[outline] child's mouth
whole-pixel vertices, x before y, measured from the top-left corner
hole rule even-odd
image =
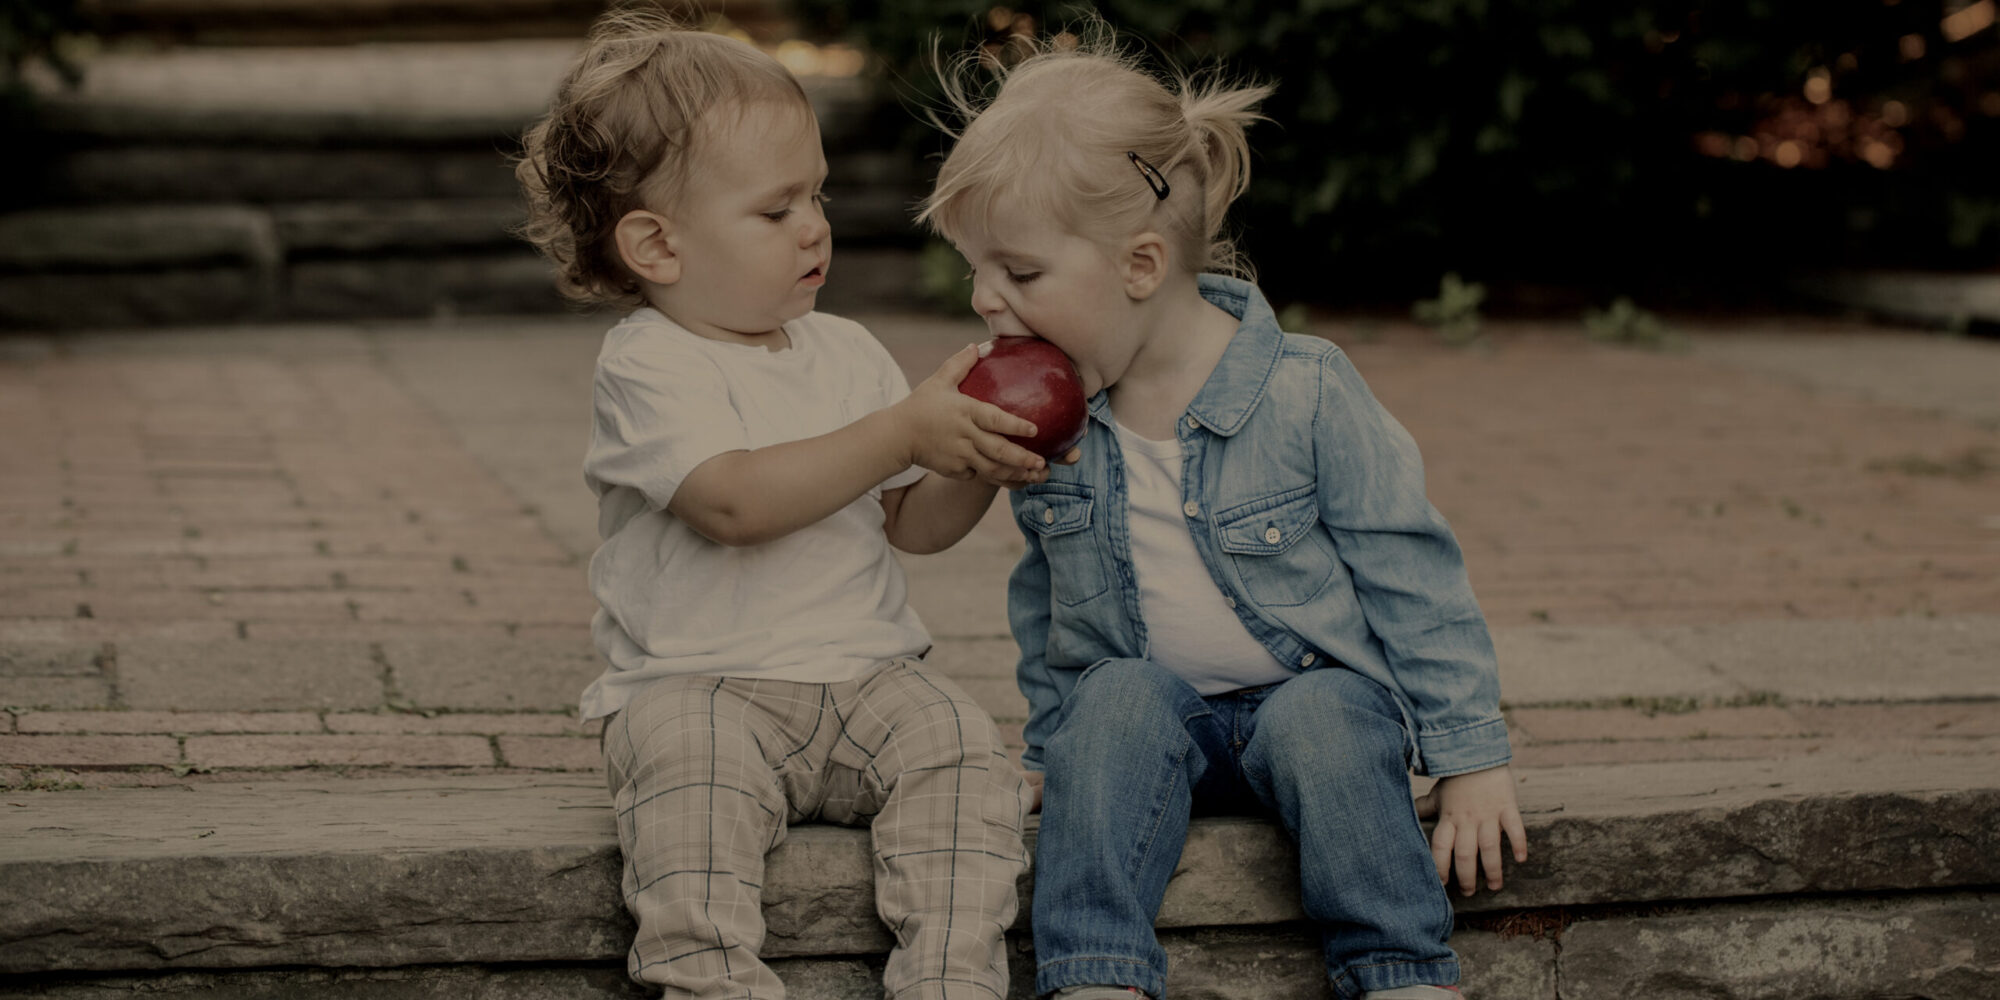
[[[825,284],[825,270],[824,266],[812,268],[800,280],[802,284],[816,287]]]

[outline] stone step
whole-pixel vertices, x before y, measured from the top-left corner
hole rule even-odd
[[[1600,1000],[1640,996],[1662,1000],[1767,1000],[1812,997],[1954,1000],[1991,1000],[2000,965],[1993,942],[2000,937],[2000,894],[1959,892],[1887,899],[1858,897],[1649,908],[1647,913],[1564,914],[1502,930],[1462,929],[1454,936],[1468,996],[1481,1000],[1555,997]],[[113,974],[36,974],[0,980],[0,999],[85,1000],[197,996],[210,1000],[625,1000],[652,996],[625,978],[621,961],[429,965],[360,969],[294,969]],[[1170,989],[1175,1000],[1328,1000],[1315,933],[1296,924],[1159,932],[1171,964]],[[792,1000],[880,1000],[882,958],[771,959]],[[1033,954],[1018,937],[1010,962],[1009,1000],[1031,1000]]]
[[[79,90],[36,76],[35,148],[5,165],[12,172],[32,164],[35,200],[247,200],[512,194],[515,189],[506,156],[517,150],[519,133],[542,113],[580,43],[567,38],[470,43],[346,45],[253,49],[201,48],[108,52],[86,59]],[[800,81],[814,107],[830,161],[831,183],[855,188],[916,182],[923,172],[922,162],[893,148],[909,116],[875,84],[858,76],[802,75]]]
[[[424,197],[421,171],[379,170],[380,177],[401,179],[374,188],[367,198],[324,197],[340,187],[334,176],[352,167],[364,175],[377,171],[340,158],[302,157],[291,172],[275,162],[245,168],[310,200],[208,201],[190,190],[185,201],[76,204],[0,213],[0,327],[47,328],[362,317],[555,311],[564,308],[542,261],[514,234],[525,212],[496,156],[489,153],[497,180],[490,193]],[[828,217],[839,236],[840,277],[822,297],[822,309],[907,307],[920,301],[908,208],[914,197],[905,185],[834,186]],[[135,174],[159,182],[178,177],[195,186],[225,181],[240,172],[220,163],[207,172],[185,163],[180,169]],[[875,257],[891,262],[886,274],[850,264]],[[371,190],[357,173],[355,188]]]
[[[43,81],[34,153],[0,167],[15,194],[0,211],[0,328],[54,328],[551,311],[563,308],[542,265],[513,233],[524,214],[512,163],[522,129],[540,113],[578,43],[572,39],[521,39],[478,43],[327,45],[285,48],[111,51],[89,59],[80,91]],[[923,241],[909,219],[922,189],[922,163],[892,150],[904,113],[859,77],[802,76],[822,126],[829,157],[829,217],[842,250],[910,252]],[[913,262],[875,276],[847,266],[823,305],[916,303]]]
[[[36,126],[48,134],[81,136],[110,141],[222,141],[267,140],[353,142],[385,140],[423,144],[473,140],[514,131],[543,112],[565,69],[583,44],[581,32],[560,37],[505,40],[241,47],[108,47],[81,57],[82,83],[72,88],[38,65],[25,70],[41,113]],[[798,75],[829,138],[845,135],[882,103],[872,83],[859,76],[802,72]]]
[[[48,996],[107,996],[171,982],[227,986],[241,996],[291,995],[284,976],[310,976],[332,997],[340,974],[270,971],[281,968],[374,970],[400,984],[391,996],[445,995],[482,976],[512,984],[480,996],[555,996],[541,980],[599,982],[582,995],[625,996],[602,969],[616,966],[632,931],[618,898],[618,853],[605,791],[591,776],[563,777],[267,781],[177,789],[12,794],[0,821],[0,970]],[[1956,942],[1931,965],[1946,982],[1969,968],[2000,969],[2000,921],[1982,890],[2000,883],[2000,771],[1991,753],[1590,766],[1523,770],[1522,797],[1533,847],[1529,863],[1511,866],[1505,891],[1457,900],[1470,983],[1491,996],[1550,995],[1558,962],[1590,969],[1592,982],[1680,968],[1710,938],[1744,956],[1744,969],[1699,969],[1687,975],[1753,983],[1777,974],[1752,943],[1796,937],[1783,962],[1861,983],[1917,974],[1876,948],[1887,938]],[[1302,996],[1284,989],[1316,981],[1314,950],[1296,899],[1294,851],[1279,829],[1259,819],[1225,817],[1197,820],[1158,921],[1180,961],[1175,995]],[[812,984],[795,997],[863,996],[837,983],[863,982],[891,939],[875,917],[866,831],[806,824],[772,855],[766,882],[767,952]],[[1866,949],[1853,946],[1877,910],[1892,916]],[[1024,942],[1032,877],[1025,877],[1016,935]]]
[[[95,0],[86,7],[90,30],[102,36],[139,35],[147,39],[200,44],[257,45],[424,39],[508,38],[547,35],[579,38],[607,4],[603,0],[338,0]],[[787,25],[783,10],[767,0],[712,0],[701,8],[728,16],[731,23],[748,30],[756,37],[778,37]],[[698,16],[696,4],[667,2],[661,5]]]
[[[168,266],[0,272],[0,329],[129,328],[259,321],[364,320],[550,314],[574,308],[556,294],[547,263],[525,246],[396,248],[377,253],[274,259],[249,256],[260,247],[248,229],[240,242],[205,246],[231,256],[221,260]],[[903,248],[866,246],[836,250],[838,277],[820,294],[819,309],[842,314],[871,309],[921,309],[918,254]],[[135,247],[120,253],[137,256],[147,248]]]
[[[1797,292],[1826,303],[1906,322],[1912,322],[1962,333],[1978,330],[1989,335],[2000,329],[2000,271],[1956,273],[1902,271],[1898,272],[1838,272],[1808,275],[1793,279],[1790,286]]]

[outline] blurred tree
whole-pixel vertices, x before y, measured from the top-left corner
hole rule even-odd
[[[2000,260],[2000,28],[1993,27],[1995,0],[1646,0],[1610,5],[1577,0],[1105,0],[1095,9],[1122,33],[1191,68],[1213,65],[1280,85],[1252,139],[1257,155],[1253,187],[1237,211],[1245,246],[1273,293],[1326,296],[1342,286],[1402,300],[1430,290],[1447,269],[1483,279],[1613,284],[1733,275],[1756,282],[1789,269],[1838,265],[1971,266]],[[1057,29],[1080,8],[1024,1],[1003,8],[977,0],[792,0],[809,31],[858,39],[879,55],[890,80],[913,105],[935,93],[927,58],[936,37],[944,50]],[[927,154],[944,146],[931,136],[912,140]]]
[[[0,0],[0,106],[5,125],[11,129],[19,125],[33,97],[25,77],[29,66],[36,61],[46,64],[71,86],[80,82],[80,70],[58,51],[58,39],[83,29],[77,0]]]

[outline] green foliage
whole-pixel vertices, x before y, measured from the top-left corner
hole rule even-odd
[[[1637,306],[1629,297],[1620,296],[1605,310],[1587,310],[1582,319],[1591,340],[1641,347],[1657,350],[1685,351],[1689,346],[1685,336],[1673,330],[1656,314]]]
[[[1310,311],[1308,306],[1301,302],[1293,302],[1279,310],[1276,317],[1281,330],[1299,333],[1307,332],[1310,321]]]
[[[1126,37],[1190,69],[1220,64],[1233,74],[1279,85],[1253,135],[1254,184],[1233,215],[1269,292],[1279,297],[1417,296],[1447,258],[1492,280],[1557,276],[1620,285],[1647,273],[1775,274],[1821,263],[1928,265],[1991,262],[2000,247],[2000,175],[2000,116],[1985,112],[2000,79],[2000,30],[1990,28],[1951,42],[1939,30],[1950,0],[1826,4],[1813,0],[1636,0],[1625,5],[1566,0],[1101,0],[1094,9]],[[916,109],[936,93],[927,59],[935,39],[946,55],[1017,32],[1046,33],[1079,16],[1074,3],[1017,2],[1003,10],[981,0],[793,0],[801,21],[822,35],[857,36],[885,60],[891,84]],[[1772,151],[1786,119],[1817,122],[1813,161],[1785,169]],[[1860,125],[1891,132],[1899,150],[1889,170],[1861,158]],[[1843,146],[1819,114],[1838,107],[1851,120]],[[938,153],[946,141],[915,126],[914,153]],[[1927,43],[1923,58],[1907,58],[1899,47],[1913,34]],[[1887,100],[1903,106],[1902,125],[1881,125]],[[1829,86],[1830,103],[1808,101],[1814,79]]]
[[[0,100],[10,127],[24,113],[33,98],[24,77],[29,64],[39,61],[53,69],[61,79],[73,86],[81,81],[81,70],[61,53],[59,43],[63,37],[83,30],[77,0],[0,0]]]
[[[931,238],[922,248],[919,259],[919,298],[946,315],[963,316],[971,311],[972,284],[967,277],[967,264],[961,255],[947,242]]]
[[[1479,309],[1487,294],[1484,284],[1464,282],[1456,272],[1450,272],[1441,277],[1437,298],[1417,301],[1412,308],[1412,315],[1419,322],[1436,329],[1446,342],[1455,346],[1469,345],[1479,339],[1482,319]]]

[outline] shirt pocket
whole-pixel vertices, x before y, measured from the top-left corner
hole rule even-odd
[[[1095,503],[1090,488],[1071,484],[1043,484],[1025,489],[1026,498],[1015,511],[1018,522],[1037,537],[1047,561],[1052,597],[1057,603],[1071,607],[1102,595],[1109,587],[1109,576],[1105,568],[1103,547],[1092,529],[1095,522]]]
[[[1217,516],[1219,546],[1235,568],[1245,593],[1261,606],[1284,607],[1302,605],[1314,599],[1334,580],[1344,575],[1329,535],[1320,527],[1316,487],[1308,485],[1236,506]]]

